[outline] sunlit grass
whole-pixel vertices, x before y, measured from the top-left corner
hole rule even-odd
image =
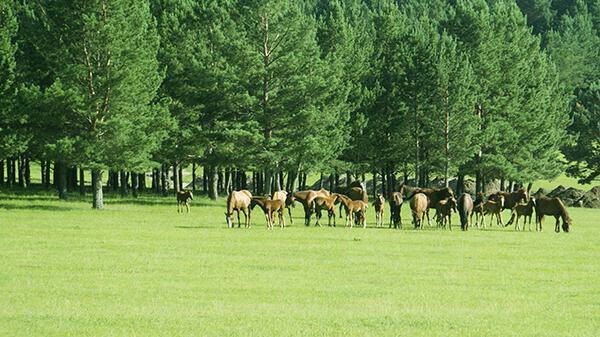
[[[452,232],[431,228],[421,231],[412,231],[406,205],[403,214],[404,230],[375,229],[372,209],[369,214],[369,228],[307,228],[301,225],[301,209],[294,209],[295,224],[284,230],[267,231],[260,211],[255,212],[252,229],[225,229],[223,201],[214,202],[198,197],[193,201],[191,214],[177,214],[173,200],[147,196],[136,200],[107,197],[107,210],[91,211],[89,200],[56,201],[53,195],[37,194],[33,196],[0,194],[0,336],[369,336],[595,336],[600,329],[600,210],[570,209],[575,223],[571,234],[554,234],[553,219],[547,219],[544,233],[516,232],[511,227],[460,232],[456,226]]]

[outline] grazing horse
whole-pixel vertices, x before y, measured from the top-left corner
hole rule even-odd
[[[385,201],[384,197],[380,194],[378,193],[375,200],[373,204],[375,212],[376,218],[376,227],[383,227],[383,220]]]
[[[469,218],[472,217],[474,206],[473,200],[470,194],[464,193],[459,197],[458,202],[458,211],[460,219],[461,224],[461,228],[463,231],[467,231],[469,226]]]
[[[228,195],[227,200],[227,211],[225,214],[228,228],[233,228],[233,211],[237,211],[238,227],[239,229],[241,227],[240,216],[240,211],[242,211],[244,215],[245,219],[245,228],[249,228],[251,220],[251,210],[250,206],[252,198],[251,192],[247,190],[243,190],[239,191],[233,191]]]
[[[192,191],[179,191],[176,196],[177,198],[177,212],[179,213],[183,213],[183,206],[185,205],[188,214],[190,212],[189,201],[193,199],[193,195]]]
[[[401,221],[401,208],[403,203],[404,183],[401,183],[400,187],[398,192],[391,192],[389,197],[390,215],[390,222],[389,229],[394,225],[394,229],[399,227],[402,228]]]
[[[535,210],[536,212],[536,231],[538,231],[538,224],[539,226],[539,231],[542,231],[542,227],[543,219],[545,215],[549,215],[554,216],[556,220],[555,227],[555,232],[560,233],[560,223],[559,218],[563,220],[562,228],[564,232],[569,232],[572,221],[568,213],[566,208],[562,202],[560,198],[556,197],[552,198],[546,197],[538,197],[536,200]]]
[[[497,199],[498,201],[491,200],[487,200],[483,205],[483,209],[484,215],[490,214],[490,228],[492,225],[492,221],[495,215],[496,217],[497,223],[499,226],[503,226],[502,216],[502,212],[504,204],[504,195],[499,195]],[[485,229],[485,223],[482,219],[483,226]]]
[[[325,210],[328,212],[328,226],[331,226],[331,221],[333,217],[333,226],[336,227],[335,206],[338,202],[339,194],[333,194],[330,196],[320,196],[316,197],[313,201],[313,212],[316,212],[316,221],[315,226],[321,226],[319,222],[322,216],[322,211]]]
[[[279,224],[282,229],[285,227],[285,223],[283,215],[283,211],[285,207],[285,203],[278,199],[276,200],[272,200],[265,198],[253,197],[251,201],[251,209],[258,205],[264,212],[267,223],[267,229],[274,229],[274,213],[277,212],[278,214]]]
[[[445,228],[447,222],[450,231],[451,229],[451,217],[452,211],[457,212],[457,203],[455,198],[451,197],[440,201],[436,206],[436,211],[437,223],[441,225]]]
[[[354,224],[354,214],[362,211],[361,221],[364,229],[367,226],[366,221],[366,211],[368,207],[368,203],[361,200],[352,200],[348,197],[344,195],[336,193],[342,205],[346,213],[346,219],[345,226],[348,226],[348,223],[350,223],[350,227],[352,228]]]
[[[426,194],[422,193],[414,193],[410,202],[410,207],[412,212],[413,222],[415,229],[419,228],[423,229],[423,223],[424,217],[427,212],[428,208],[428,199]]]
[[[324,189],[320,189],[322,190],[316,191],[312,190],[300,191],[294,193],[291,198],[292,206],[295,201],[299,201],[302,205],[304,210],[305,216],[305,226],[309,226],[313,208],[312,203],[314,199],[320,196],[330,196],[331,194],[330,192]]]
[[[290,224],[293,224],[292,211],[291,209],[294,205],[294,199],[293,194],[282,190],[283,191],[278,191],[273,194],[271,198],[273,200],[280,200],[283,202],[285,207],[288,211],[289,218],[290,220]]]
[[[529,218],[529,231],[531,231],[531,222],[534,209],[536,204],[536,200],[534,197],[530,197],[529,201],[524,204],[519,204],[515,205],[513,209],[513,213],[516,213],[516,217],[515,230],[519,231],[520,226],[519,225],[519,220],[522,215],[524,217],[524,221],[522,230],[524,231],[525,224]]]
[[[412,193],[407,199],[411,199],[414,196],[419,193],[425,194],[428,199],[428,206],[425,212],[428,221],[428,225],[431,225],[429,214],[429,208],[436,208],[436,206],[440,201],[454,196],[453,190],[449,187],[445,187],[441,189],[424,188],[424,189],[419,188],[415,189]]]

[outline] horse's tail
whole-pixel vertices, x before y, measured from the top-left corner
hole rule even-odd
[[[459,205],[458,210],[459,215],[461,224],[461,228],[463,228],[463,229],[467,226],[468,222],[468,217],[465,211],[464,205],[460,204],[462,205]]]

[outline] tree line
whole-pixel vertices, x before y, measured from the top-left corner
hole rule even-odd
[[[349,178],[371,174],[389,192],[399,179],[413,179],[414,184],[425,187],[437,176],[446,183],[457,176],[459,189],[465,177],[476,177],[477,192],[485,189],[485,181],[501,179],[503,188],[567,172],[588,182],[600,175],[599,131],[600,65],[600,0],[436,0],[432,1],[352,0],[220,0],[195,1],[179,0],[33,0],[29,1],[5,0],[0,5],[0,184],[28,186],[31,161],[40,162],[42,184],[66,198],[69,190],[85,193],[86,172],[90,173],[94,208],[102,208],[103,184],[124,194],[146,190],[146,173],[151,172],[153,191],[165,195],[171,178],[176,191],[182,188],[182,168],[193,165],[194,185],[201,167],[202,187],[213,199],[230,188],[245,188],[251,180],[258,194],[270,194],[273,190],[304,188],[308,174],[315,173],[335,187],[343,174]]]

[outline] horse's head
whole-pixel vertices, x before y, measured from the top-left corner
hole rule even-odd
[[[529,198],[527,190],[526,190],[522,188],[516,192],[519,198],[519,201],[528,202]]]
[[[570,230],[570,226],[572,226],[572,220],[566,213],[563,217],[563,222],[562,227],[563,231],[568,233]]]
[[[232,228],[233,226],[233,222],[232,215],[233,217],[233,212],[230,213],[226,212],[225,213],[227,225],[228,228]]]
[[[452,209],[456,214],[457,212],[457,202],[455,198],[453,197],[452,197],[448,199],[448,204]]]
[[[453,198],[454,196],[453,190],[449,187],[445,187],[441,189],[440,190],[440,191],[442,198]]]
[[[292,192],[288,192],[286,198],[285,203],[286,207],[288,206],[295,207],[295,203],[296,199],[293,193]]]
[[[537,206],[537,203],[535,197],[534,198],[533,196],[529,198],[529,202],[528,202],[530,206],[535,207]]]
[[[497,202],[501,205],[499,206],[504,207],[505,199],[504,195],[500,194],[498,195],[497,196]]]

